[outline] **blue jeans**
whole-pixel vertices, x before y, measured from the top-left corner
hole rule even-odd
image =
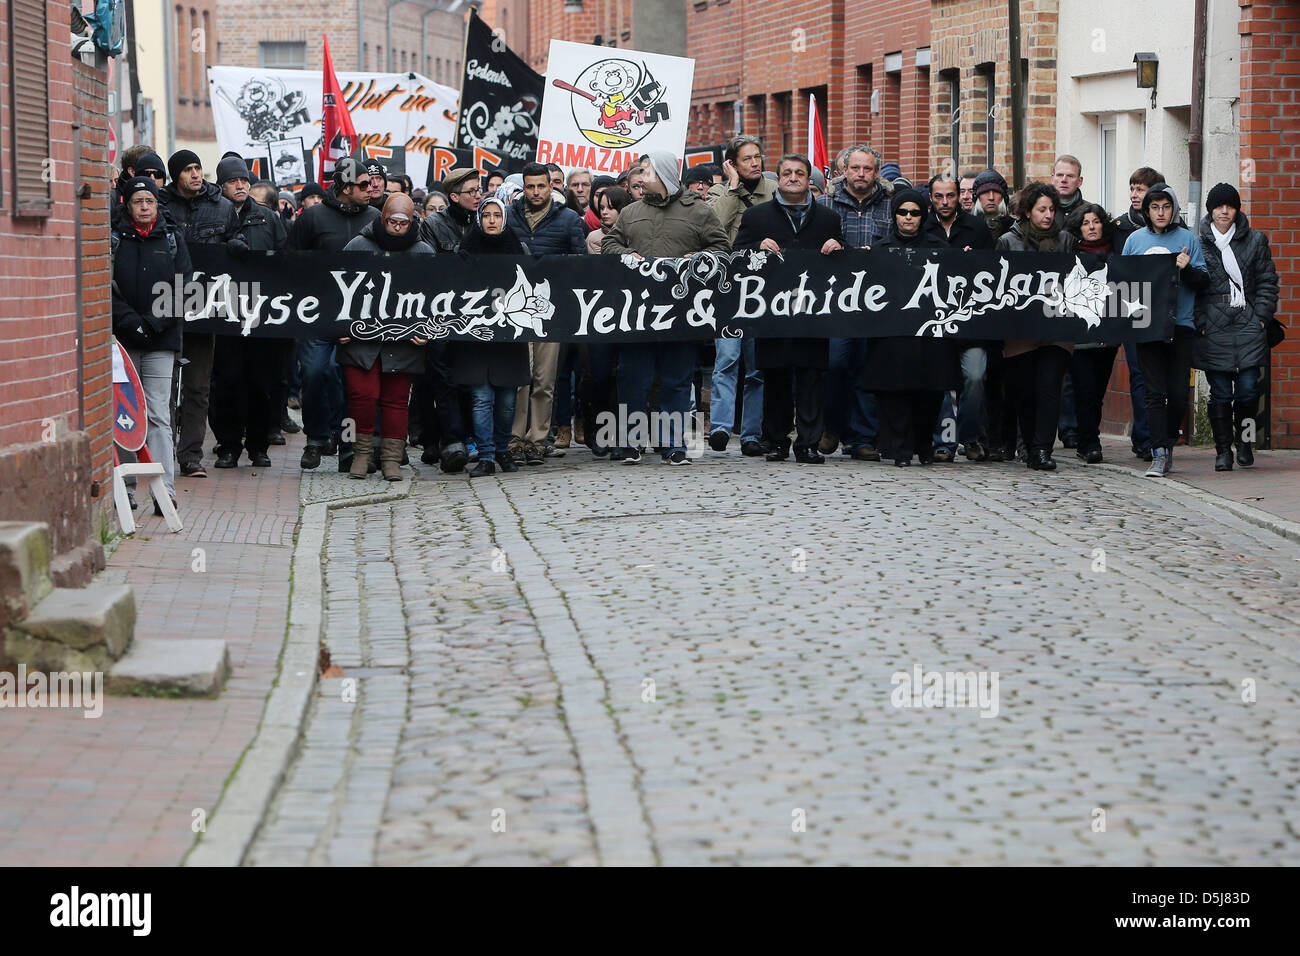
[[[741,442],[760,441],[762,428],[763,384],[763,373],[755,367],[755,340],[751,338],[736,339],[720,338],[715,340],[716,356],[711,385],[710,432],[722,431],[730,435],[734,429],[736,395],[740,361],[743,355],[745,370],[743,396]]]
[[[960,361],[963,383],[957,406],[954,410],[952,391],[945,392],[933,441],[936,448],[943,447],[955,453],[957,443],[968,444],[978,441],[987,445],[988,435],[985,401],[985,386],[988,361],[986,350],[982,347],[967,347],[960,352]],[[954,420],[954,427],[947,424],[949,420]]]
[[[861,389],[860,377],[869,349],[870,339],[830,338],[829,343],[829,365],[826,379],[825,432],[840,437],[846,451],[850,453],[860,448],[876,446],[878,429],[877,401],[875,394]]]
[[[483,384],[471,388],[474,435],[480,461],[495,462],[497,448],[505,449],[510,441],[515,411],[517,390],[514,386],[500,387]]]
[[[565,344],[558,366],[554,393],[552,423],[552,433],[560,427],[570,427],[574,418],[575,402],[575,381],[580,364],[579,346],[575,344]]]
[[[1214,403],[1233,403],[1254,405],[1258,400],[1260,392],[1259,385],[1261,376],[1259,367],[1250,367],[1233,372],[1227,371],[1209,371],[1205,372],[1210,388],[1210,401]]]
[[[171,351],[142,351],[132,348],[127,352],[141,379],[147,416],[146,435],[146,446],[153,461],[162,465],[164,482],[168,493],[172,498],[176,498],[174,484],[175,464],[174,441],[171,410],[174,372],[177,355]],[[121,461],[130,462],[138,460],[135,453],[122,450]],[[135,477],[124,479],[127,486],[135,488]]]
[[[1150,434],[1146,409],[1144,380],[1141,372],[1135,343],[1130,342],[1123,344],[1130,378],[1130,393],[1133,422],[1131,432],[1131,445],[1137,449],[1146,449],[1150,447]]]
[[[298,353],[301,366],[302,383],[301,402],[304,431],[309,443],[321,445],[328,443],[332,432],[339,431],[344,413],[344,396],[339,370],[334,358],[335,344],[332,340],[302,339],[298,343]]]
[[[617,388],[619,402],[624,408],[629,422],[634,413],[646,414],[650,389],[657,377],[659,384],[659,412],[675,415],[681,427],[670,429],[671,434],[651,434],[650,440],[664,457],[675,451],[685,452],[685,429],[690,407],[690,387],[698,355],[698,346],[691,342],[654,344],[622,344],[619,349]]]

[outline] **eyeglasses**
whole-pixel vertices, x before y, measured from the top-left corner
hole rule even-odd
[[[155,179],[160,181],[165,180],[166,176],[162,171],[152,170],[147,170],[146,174]]]
[[[480,186],[474,186],[470,187],[463,187],[457,194],[472,195],[476,195],[481,194],[482,190]]]
[[[920,210],[912,209],[900,209],[896,212],[896,216],[908,218],[918,218],[922,216],[922,212]]]

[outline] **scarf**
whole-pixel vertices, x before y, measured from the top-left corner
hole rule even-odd
[[[155,220],[151,223],[147,229],[143,229],[132,220],[131,221],[132,227],[141,238],[147,238],[158,224],[159,219],[155,218]]]
[[[444,210],[448,216],[463,227],[465,227],[469,225],[474,216],[474,210],[467,209],[458,202],[451,202]]]
[[[804,202],[798,205],[787,202],[778,190],[775,195],[776,201],[790,219],[793,229],[797,233],[803,228],[811,211],[812,201],[811,193],[807,194]]]
[[[1030,251],[1047,252],[1056,252],[1058,249],[1060,226],[1054,223],[1046,230],[1037,230],[1027,217],[1021,224],[1021,229]]]
[[[499,254],[522,255],[526,253],[522,243],[513,230],[507,226],[503,227],[503,231],[495,235],[486,234],[477,223],[468,232],[460,247],[462,251],[472,254]]]
[[[1244,282],[1238,261],[1231,247],[1231,241],[1235,235],[1235,223],[1224,233],[1220,233],[1216,227],[1211,225],[1211,233],[1220,254],[1224,268],[1230,280],[1230,306],[1235,307],[1246,307],[1246,301],[1244,295]]]
[[[1078,251],[1089,253],[1105,253],[1111,251],[1111,244],[1104,239],[1092,240],[1080,239],[1077,244]]]
[[[388,233],[380,220],[376,220],[365,228],[369,230],[371,239],[385,252],[395,253],[408,251],[419,239],[419,222],[413,220],[407,228],[406,233],[400,236],[394,236]]]
[[[601,228],[601,222],[599,217],[590,205],[584,214],[584,220],[590,230],[595,230]]]

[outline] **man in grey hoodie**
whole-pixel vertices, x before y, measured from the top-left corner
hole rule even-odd
[[[709,204],[681,186],[678,159],[670,153],[656,150],[642,159],[644,198],[626,207],[602,243],[602,254],[632,255],[638,258],[678,258],[701,252],[730,251],[730,244],[725,229]],[[620,346],[616,391],[630,423],[632,414],[647,412],[649,390],[658,377],[660,412],[667,413],[676,424],[658,437],[651,435],[665,464],[681,465],[690,463],[685,453],[685,424],[689,411],[691,381],[698,356],[698,346],[695,342],[630,343]],[[621,460],[633,464],[641,459],[640,448],[624,446]]]

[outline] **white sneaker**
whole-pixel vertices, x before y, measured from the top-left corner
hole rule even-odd
[[[1162,477],[1166,476],[1169,470],[1169,460],[1168,451],[1163,448],[1152,448],[1152,460],[1144,474],[1144,477]]]

